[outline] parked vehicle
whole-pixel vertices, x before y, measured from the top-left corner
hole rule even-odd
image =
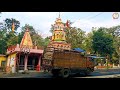
[[[52,76],[61,76],[65,78],[72,74],[76,74],[79,73],[84,72],[85,75],[88,75],[89,73],[94,71],[94,59],[93,59],[90,57],[85,56],[84,53],[81,53],[74,50],[64,50],[52,48],[47,48],[44,53],[43,55],[42,62],[42,66],[44,70],[52,71],[50,72],[54,75]]]

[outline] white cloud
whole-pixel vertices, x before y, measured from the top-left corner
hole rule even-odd
[[[41,27],[38,27],[36,26],[39,31],[38,33],[39,33],[44,37],[51,36],[53,34],[49,32],[51,31],[50,30],[52,22],[47,21],[49,22],[46,21],[41,23],[40,24],[39,26]]]
[[[46,19],[50,18],[48,19],[58,17],[59,13],[57,12],[23,12],[24,15],[32,18],[41,18],[41,16],[43,20],[43,18]]]
[[[113,19],[109,20],[105,21],[105,20],[101,22],[100,22],[96,20],[79,20],[75,22],[72,26],[75,27],[81,28],[83,30],[87,32],[90,32],[93,26],[94,27],[107,27],[108,28],[114,26],[120,25],[120,19]]]

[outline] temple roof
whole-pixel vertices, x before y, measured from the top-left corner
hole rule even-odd
[[[32,41],[28,28],[27,29],[24,34],[24,35],[20,44],[20,47],[27,46],[28,47],[32,47],[33,45]]]

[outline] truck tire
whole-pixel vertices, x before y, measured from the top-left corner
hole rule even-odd
[[[60,72],[60,77],[61,75],[64,79],[65,78],[69,77],[70,73],[70,70],[68,69],[62,69]]]

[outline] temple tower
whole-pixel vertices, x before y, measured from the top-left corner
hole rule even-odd
[[[71,45],[66,42],[66,37],[65,28],[66,28],[61,19],[60,16],[60,12],[59,14],[59,15],[58,19],[57,17],[55,23],[53,26],[53,32],[51,41],[48,46],[48,47],[52,47],[57,48],[70,50],[71,49]]]

